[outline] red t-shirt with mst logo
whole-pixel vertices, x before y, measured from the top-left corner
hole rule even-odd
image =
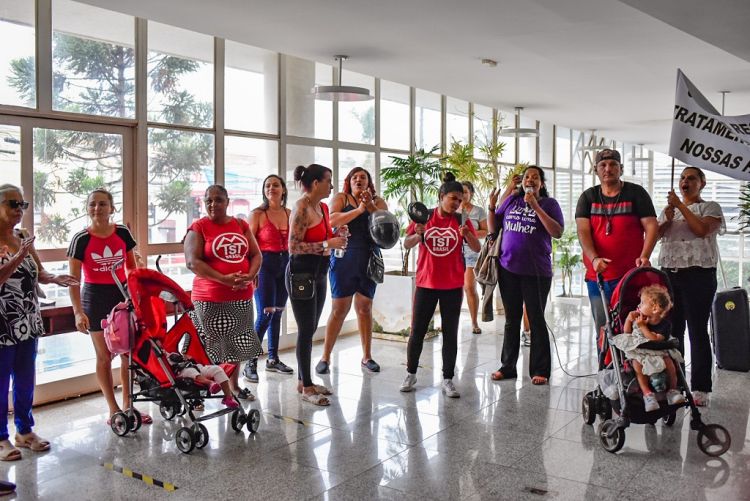
[[[203,260],[216,271],[225,275],[237,272],[248,273],[250,266],[250,262],[248,258],[249,244],[245,234],[249,229],[248,223],[237,218],[233,218],[225,224],[219,224],[212,222],[209,218],[205,217],[196,221],[189,227],[188,231],[193,231],[201,235],[204,241],[203,252]],[[210,279],[195,276],[191,296],[193,300],[216,302],[244,300],[250,299],[253,294],[253,287],[233,291],[230,287]]]
[[[464,283],[465,264],[463,254],[463,238],[459,232],[460,222],[454,213],[443,217],[437,207],[425,225],[424,241],[420,244],[417,262],[416,285],[423,288],[447,290],[451,289],[462,288]],[[407,235],[415,234],[415,223],[412,222],[407,229]],[[477,234],[471,222],[467,219],[465,223],[472,233]]]

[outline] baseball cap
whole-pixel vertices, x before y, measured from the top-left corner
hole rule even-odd
[[[612,159],[618,161],[616,162],[621,163],[621,158],[620,153],[616,150],[608,149],[604,149],[596,153],[595,160],[595,165],[604,160],[608,160]]]

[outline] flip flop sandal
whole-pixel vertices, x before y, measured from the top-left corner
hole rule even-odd
[[[308,402],[317,406],[329,406],[330,402],[328,398],[324,395],[316,393],[312,394],[307,394],[303,392],[301,395],[302,401]]]
[[[314,390],[317,394],[325,396],[329,396],[333,395],[333,391],[326,387],[322,385],[313,385]]]
[[[141,423],[145,425],[148,425],[153,424],[153,418],[149,415],[145,413],[141,413]]]
[[[533,377],[532,377],[531,381],[533,385],[546,385],[548,382],[548,378],[547,378],[543,376],[535,376]]]
[[[245,388],[243,388],[237,393],[236,397],[243,400],[254,401],[256,398],[249,389]]]
[[[482,332],[481,328],[477,327],[475,327],[472,329],[472,333],[475,334],[482,334]]]
[[[17,448],[11,444],[10,440],[0,441],[0,461],[14,461],[22,459],[21,451]]]
[[[16,447],[27,448],[35,452],[40,452],[49,450],[51,446],[49,441],[40,437],[32,432],[25,435],[16,434],[15,439],[15,443]]]

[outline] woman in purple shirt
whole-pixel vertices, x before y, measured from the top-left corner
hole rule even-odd
[[[513,379],[517,377],[516,366],[520,345],[520,327],[523,315],[523,305],[526,304],[531,330],[531,341],[529,371],[533,385],[547,384],[551,369],[550,347],[544,312],[553,274],[551,238],[561,238],[564,226],[564,219],[559,205],[556,200],[550,197],[546,189],[544,171],[536,166],[529,166],[524,171],[520,189],[505,198],[495,213],[495,218],[488,218],[489,233],[494,232],[497,224],[501,224],[502,234],[500,258],[499,287],[503,302],[506,318],[500,368],[491,375],[493,380]]]

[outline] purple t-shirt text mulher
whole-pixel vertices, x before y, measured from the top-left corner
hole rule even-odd
[[[535,211],[523,200],[523,195],[515,194],[507,198],[496,211],[496,222],[502,226],[500,265],[514,274],[553,277],[551,256],[552,252],[551,237],[543,225]],[[543,197],[538,200],[541,208],[564,228],[564,218],[558,202],[554,198]]]

